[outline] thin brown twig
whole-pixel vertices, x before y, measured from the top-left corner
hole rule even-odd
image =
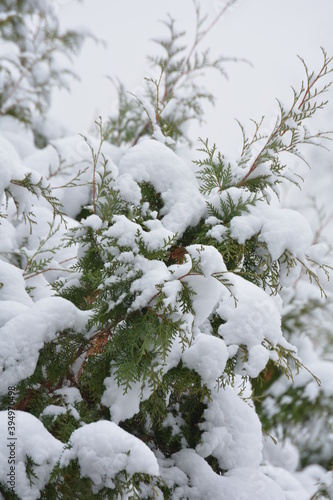
[[[24,274],[28,267],[29,263],[30,262],[28,262],[23,272],[24,279],[26,280],[34,277],[38,275],[42,274],[46,272],[53,271],[62,271],[71,272],[71,270],[70,269],[56,268],[52,268],[50,267],[27,276]],[[71,260],[73,260],[77,258],[75,257],[70,257],[72,258],[64,259],[64,260],[59,262],[59,266],[60,265]]]

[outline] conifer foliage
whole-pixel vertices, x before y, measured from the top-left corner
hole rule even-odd
[[[37,2],[33,0],[21,1],[3,0],[0,6],[0,35],[2,39],[0,73],[0,116],[8,115],[13,116],[25,122],[31,123],[34,111],[44,112],[49,106],[52,88],[56,86],[65,87],[69,86],[68,75],[75,76],[70,68],[59,64],[59,56],[64,55],[68,57],[79,49],[83,40],[83,35],[76,31],[61,31],[57,19],[53,12],[54,8],[50,2]]]
[[[0,58],[1,237],[0,242],[0,497],[60,499],[74,498],[153,498],[284,499],[294,491],[298,498],[331,494],[333,481],[328,470],[333,457],[328,448],[321,454],[309,437],[307,445],[297,435],[308,426],[306,415],[313,402],[317,401],[323,429],[332,440],[332,423],[325,419],[331,408],[329,388],[324,373],[333,373],[333,361],[322,356],[329,337],[323,334],[313,358],[307,358],[313,337],[311,330],[302,338],[304,323],[297,321],[300,312],[329,321],[327,309],[318,294],[327,295],[320,277],[330,274],[326,254],[320,249],[304,216],[270,201],[278,198],[281,186],[300,182],[285,160],[285,152],[303,158],[302,144],[322,144],[331,134],[309,132],[308,120],[327,104],[322,98],[330,83],[332,60],[322,49],[322,68],[310,73],[304,61],[305,79],[292,94],[289,108],[282,105],[273,130],[266,136],[262,131],[262,122],[255,123],[253,136],[241,125],[243,147],[240,157],[228,160],[209,139],[201,140],[200,155],[191,165],[176,153],[179,142],[191,144],[184,132],[189,119],[203,119],[203,101],[214,97],[197,83],[202,72],[214,68],[224,73],[225,58],[211,59],[209,52],[199,52],[198,45],[232,1],[210,23],[195,3],[197,26],[193,46],[183,46],[173,18],[166,21],[169,37],[158,41],[164,55],[150,58],[157,76],[148,78],[142,95],[130,96],[119,82],[119,114],[96,122],[96,134],[88,137],[43,137],[43,148],[32,131],[35,112],[44,112],[52,82],[60,82],[61,70],[54,70],[49,54],[76,46],[82,35],[72,32],[62,35],[50,9],[41,2],[16,2],[4,13],[0,11],[0,35],[20,52],[31,41],[24,27],[31,26],[31,17],[41,24],[32,39],[48,48],[38,60]],[[35,79],[35,65],[41,64],[55,79]],[[300,301],[297,292],[300,281],[310,288],[309,300]],[[16,141],[1,133],[3,125],[16,131]],[[278,445],[263,436],[269,432],[281,439]],[[11,470],[8,455],[12,450],[15,457]],[[299,405],[295,399],[307,387]],[[276,457],[281,453],[286,461],[281,465]],[[22,119],[29,129],[20,129]],[[316,385],[323,374],[322,386]]]

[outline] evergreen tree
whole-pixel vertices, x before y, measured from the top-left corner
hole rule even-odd
[[[180,46],[181,34],[170,17],[166,23],[170,37],[159,41],[165,56],[152,58],[157,77],[148,79],[143,94],[130,97],[119,83],[119,113],[106,122],[96,121],[97,137],[63,138],[37,150],[30,135],[30,153],[19,158],[10,142],[0,135],[0,156],[2,209],[0,251],[0,404],[0,493],[6,498],[160,498],[283,499],[294,492],[302,499],[317,494],[328,498],[333,485],[329,471],[332,453],[298,437],[318,418],[331,440],[331,402],[328,383],[316,388],[318,370],[332,371],[333,363],[325,351],[330,334],[321,334],[313,357],[307,355],[314,345],[313,331],[305,332],[309,316],[316,326],[329,313],[317,290],[326,296],[320,275],[330,272],[326,255],[321,251],[304,216],[270,202],[285,184],[299,181],[285,162],[284,152],[303,158],[303,144],[322,144],[330,133],[310,133],[306,123],[328,103],[322,98],[329,85],[332,61],[322,49],[322,68],[312,74],[304,63],[305,79],[291,97],[290,107],[281,106],[274,128],[266,137],[259,121],[250,136],[242,124],[243,147],[240,157],[230,161],[207,139],[201,141],[201,156],[191,166],[177,154],[178,142],[191,142],[184,132],[189,119],[203,119],[203,99],[213,100],[209,91],[198,87],[196,76],[210,67],[224,73],[223,59],[211,60],[208,52],[199,53],[198,45],[232,1],[209,24],[196,5],[197,30],[192,47]],[[34,66],[23,60],[19,70],[31,87],[11,81],[0,88],[2,114],[31,124],[34,111],[48,102],[50,86],[41,87],[33,80]],[[40,16],[43,27],[53,26],[52,50],[66,50],[67,38],[59,35],[57,22],[40,2],[17,2],[16,8],[0,17],[2,37],[24,51],[29,39],[24,27],[30,25],[29,16]],[[270,432],[281,439],[274,451],[284,451],[285,463],[280,466],[266,442],[263,456],[263,433]],[[0,66],[7,78],[12,78],[5,57]],[[300,296],[300,285],[306,281],[310,293]],[[301,455],[303,471],[297,472],[297,452]],[[15,105],[10,104],[10,88],[15,89]],[[41,58],[50,72],[53,61]],[[11,451],[16,461],[11,470],[9,460]]]
[[[85,36],[77,31],[61,31],[52,2],[45,2],[33,0],[2,0],[0,7],[0,36],[2,41],[0,71],[0,116],[12,116],[27,124],[32,124],[35,112],[45,113],[50,104],[51,91],[56,86],[69,89],[69,76],[75,77],[75,73],[59,61],[62,54],[68,58],[78,51]]]

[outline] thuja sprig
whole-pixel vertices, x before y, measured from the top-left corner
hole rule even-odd
[[[274,362],[277,367],[282,370],[282,371],[286,377],[294,382],[294,373],[292,365],[293,364],[296,371],[297,376],[302,369],[307,371],[315,381],[320,388],[321,384],[321,380],[307,367],[302,363],[301,359],[297,356],[297,352],[286,348],[280,345],[274,346],[265,338],[264,344],[268,344],[269,348],[277,353],[278,357]]]
[[[316,75],[314,71],[310,73],[304,60],[300,58],[304,66],[307,80],[302,82],[299,92],[293,89],[293,102],[290,108],[286,110],[279,100],[280,114],[272,131],[268,136],[260,133],[263,119],[258,123],[254,122],[256,127],[252,140],[246,137],[243,127],[241,127],[243,138],[243,148],[238,165],[245,168],[249,167],[237,185],[251,187],[250,177],[263,163],[268,163],[273,176],[273,180],[267,179],[267,183],[272,187],[284,177],[292,180],[289,176],[285,174],[285,166],[281,162],[279,155],[283,152],[288,152],[298,157],[307,163],[297,146],[305,144],[310,144],[323,147],[320,141],[324,139],[332,140],[331,131],[312,133],[308,131],[304,124],[306,120],[312,117],[319,109],[323,109],[328,102],[317,98],[327,91],[332,82],[322,84],[321,79],[333,72],[332,62],[333,58],[328,56],[323,48],[323,65]],[[252,147],[257,141],[266,140],[260,151],[252,161]]]
[[[200,183],[200,191],[205,195],[210,194],[215,188],[220,192],[233,185],[233,177],[232,167],[230,163],[226,161],[224,156],[218,151],[215,144],[210,148],[208,144],[208,139],[205,141],[200,138],[199,140],[202,144],[202,147],[197,150],[206,154],[206,158],[199,160],[195,160],[194,163],[200,167],[200,168],[196,175]]]
[[[9,12],[9,15],[1,19],[0,26],[0,38],[14,43],[19,51],[16,55],[14,50],[10,57],[1,57],[0,64],[0,72],[3,83],[0,93],[0,116],[7,115],[13,116],[27,124],[32,125],[34,111],[44,114],[49,107],[52,88],[59,85],[68,89],[68,84],[63,76],[70,76],[77,78],[76,74],[69,68],[50,71],[47,81],[41,83],[33,77],[34,71],[40,63],[47,63],[50,67],[59,53],[70,60],[72,55],[78,51],[86,35],[71,30],[65,31],[61,30],[57,18],[50,13],[51,5],[46,10],[44,6],[35,5],[27,7],[23,2],[15,2],[11,4],[15,10]]]
[[[129,93],[122,82],[109,78],[116,90],[117,95],[118,107],[116,115],[109,118],[108,121],[108,125],[110,129],[110,134],[108,138],[109,141],[119,147],[125,144],[130,144],[142,125],[143,119],[142,107],[138,106],[138,102],[133,99],[133,94]],[[147,127],[149,129],[149,121]]]
[[[327,298],[327,294],[321,283],[319,278],[315,271],[312,267],[316,266],[323,271],[328,281],[330,278],[330,273],[333,269],[333,267],[326,264],[320,264],[314,260],[306,256],[307,263],[298,258],[297,257],[297,261],[301,264],[303,271],[308,277],[310,283],[315,283],[319,288],[322,297]]]
[[[175,21],[171,16],[162,22],[168,31],[168,36],[152,40],[163,49],[162,55],[147,58],[152,65],[152,70],[158,77],[150,77],[145,79],[145,85],[143,91],[143,97],[135,95],[137,102],[128,100],[122,84],[117,84],[118,101],[119,103],[118,116],[110,118],[109,122],[112,126],[115,132],[111,134],[110,141],[119,145],[130,142],[133,147],[145,135],[153,133],[158,125],[165,136],[170,136],[174,141],[180,138],[191,144],[190,139],[185,136],[182,125],[192,119],[203,120],[203,101],[214,102],[214,96],[196,82],[208,69],[215,69],[223,76],[227,76],[224,65],[228,61],[238,61],[242,59],[222,57],[211,58],[209,50],[197,51],[198,47],[204,39],[226,12],[238,0],[230,0],[220,10],[210,23],[208,17],[202,14],[198,3],[193,1],[196,19],[196,25],[193,43],[189,46],[183,42],[186,32],[176,30]],[[171,99],[175,104],[169,113],[167,106]],[[152,114],[151,108],[155,110]]]
[[[51,185],[46,184],[44,177],[40,177],[38,181],[33,181],[31,172],[25,174],[24,179],[11,179],[10,183],[13,187],[8,186],[5,190],[6,202],[8,205],[9,199],[12,199],[15,205],[18,215],[21,214],[25,221],[29,222],[31,232],[32,230],[32,225],[36,223],[34,219],[34,214],[32,210],[26,210],[20,201],[20,196],[17,196],[15,190],[17,187],[25,189],[30,193],[38,198],[42,197],[51,205],[54,220],[58,215],[61,221],[66,227],[66,222],[60,201],[52,193]]]
[[[102,153],[102,147],[105,140],[107,139],[111,132],[110,128],[103,129],[103,124],[101,116],[95,121],[98,131],[99,139],[99,143],[97,151],[85,135],[80,135],[84,140],[88,146],[91,152],[93,166],[92,185],[92,199],[93,213],[96,214],[97,209],[96,205],[97,199],[97,176],[98,174],[97,169],[98,165],[103,163],[103,161],[105,166],[106,164],[105,156]]]
[[[55,150],[58,157],[58,164],[57,168],[53,169],[49,165],[49,172],[47,178],[48,180],[59,175],[59,174],[71,176],[69,180],[62,185],[52,186],[52,190],[57,189],[77,187],[81,187],[87,184],[87,182],[81,180],[82,176],[86,173],[90,166],[89,162],[86,160],[81,160],[82,164],[84,162],[88,163],[86,166],[79,170],[72,177],[72,172],[75,168],[78,162],[69,163],[62,157],[59,151],[56,146],[52,144]]]
[[[54,220],[52,223],[48,223],[49,227],[49,232],[45,238],[39,238],[38,248],[29,256],[29,253],[27,249],[23,247],[22,252],[25,257],[27,262],[24,271],[24,276],[26,277],[37,272],[44,270],[48,264],[52,261],[53,255],[55,255],[57,250],[60,250],[61,245],[56,246],[49,248],[45,246],[60,229],[60,223],[56,225]],[[44,253],[51,253],[51,256],[46,258],[39,258]]]

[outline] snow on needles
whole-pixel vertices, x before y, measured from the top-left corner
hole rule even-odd
[[[204,200],[200,193],[196,179],[190,167],[171,150],[166,146],[154,140],[145,140],[128,151],[120,161],[119,168],[121,175],[130,175],[135,182],[150,182],[161,196],[164,206],[161,212],[163,216],[162,223],[165,228],[181,236],[187,227],[196,225],[204,214],[206,209]],[[134,199],[131,193],[121,193],[125,196],[131,195],[128,200],[139,204],[140,198]]]
[[[81,222],[72,221],[91,200],[93,163],[88,142],[78,137],[59,138],[42,150],[37,150],[27,135],[21,141],[0,133],[0,192],[1,196],[15,176],[20,179],[29,172],[36,183],[44,176],[60,199],[71,227],[77,228],[76,237],[93,232],[104,262],[105,281],[96,287],[99,291],[109,286],[106,302],[109,313],[123,301],[124,293],[116,296],[112,287],[123,280],[128,280],[127,307],[122,317],[156,306],[156,317],[167,315],[167,322],[177,321],[177,327],[165,355],[156,354],[152,370],[158,379],[175,367],[196,372],[209,394],[202,402],[204,408],[198,428],[203,433],[192,450],[183,436],[184,449],[165,458],[158,449],[152,450],[141,440],[120,428],[118,424],[136,415],[155,389],[144,376],[137,377],[125,391],[118,381],[115,360],[111,361],[104,378],[100,404],[110,409],[110,419],[84,425],[77,407],[85,398],[76,387],[57,386],[53,393],[65,401],[65,405],[57,407],[51,400],[39,417],[62,415],[69,411],[82,426],[73,432],[65,444],[54,438],[36,417],[17,411],[19,439],[17,493],[23,498],[36,499],[49,480],[52,469],[56,463],[63,468],[78,460],[81,476],[92,479],[94,494],[105,488],[115,488],[117,475],[148,474],[172,482],[174,498],[236,498],[285,499],[283,480],[272,480],[276,471],[271,463],[266,476],[260,468],[262,461],[262,430],[256,411],[229,376],[227,369],[231,361],[233,377],[257,377],[271,359],[276,360],[278,347],[297,352],[282,336],[279,298],[273,298],[263,289],[234,272],[229,272],[220,251],[212,245],[182,243],[181,238],[187,229],[205,221],[209,237],[220,243],[230,237],[241,245],[254,236],[265,244],[272,260],[279,260],[285,251],[302,260],[312,243],[312,232],[306,220],[295,211],[275,208],[259,201],[229,222],[208,215],[207,200],[217,209],[229,197],[236,206],[243,193],[242,188],[231,188],[203,196],[191,167],[164,144],[154,140],[144,140],[125,152],[105,142],[102,149],[111,184],[130,212],[133,207],[141,208],[142,219],[114,212],[108,221],[94,213]],[[22,271],[4,258],[0,263],[1,284],[0,289],[0,395],[7,394],[8,388],[31,376],[35,371],[41,349],[62,331],[84,332],[94,311],[81,311],[69,300],[53,295],[42,271],[43,291],[28,293]],[[41,239],[45,238],[51,224],[52,212],[45,201],[33,198],[20,186],[12,187],[23,211],[28,212],[36,200],[34,211],[39,224],[32,236],[22,220],[13,222],[15,209],[10,205],[8,218],[2,225],[1,251],[14,252],[24,240],[25,258],[35,254]],[[67,249],[61,248],[64,233],[63,228],[43,245],[43,257],[52,257],[52,271],[57,273],[62,261],[74,262],[85,253],[85,244]],[[160,212],[148,210],[149,202],[142,203],[143,183],[151,183],[161,203]],[[25,470],[25,455],[29,455],[38,465],[38,480],[30,483]],[[314,401],[318,393],[304,371],[296,381],[296,387],[306,385],[309,398]],[[181,432],[182,420],[170,412],[163,425],[170,426],[174,435]],[[214,456],[222,470],[227,471],[223,476],[216,474],[205,459]],[[66,287],[80,283],[79,273],[69,273],[69,278],[61,276]],[[5,483],[6,451],[0,449],[0,477]],[[35,70],[35,78],[41,81],[47,77],[46,67],[41,66]],[[182,257],[173,259],[171,249],[181,243]],[[0,416],[0,433],[3,438],[6,427],[4,411]],[[184,308],[184,289],[191,298],[190,307]],[[281,390],[278,382],[271,386],[271,395]],[[78,188],[67,189],[77,174]],[[93,173],[98,176],[103,166],[101,159]],[[88,139],[93,148],[98,149],[98,140]],[[327,367],[318,360],[317,372]],[[164,257],[155,258],[162,249]]]
[[[153,475],[159,475],[159,470],[156,458],[152,451],[139,439],[117,426],[115,423],[107,421],[100,421],[85,426],[73,432],[69,441],[70,447],[63,452],[60,462],[60,466],[63,467],[67,466],[71,460],[78,459],[83,477],[88,477],[93,481],[95,493],[105,486],[111,488],[115,487],[113,480],[116,475],[121,472],[125,472],[131,476],[136,473],[143,473]]]
[[[29,413],[21,411],[15,411],[16,425],[16,440],[12,442],[14,446],[16,458],[16,474],[15,491],[19,498],[27,500],[35,500],[40,498],[40,491],[44,489],[49,480],[52,470],[59,458],[63,448],[63,443],[54,437],[46,430],[41,421]],[[0,481],[7,485],[8,462],[7,464],[9,449],[7,446],[11,442],[8,438],[7,433],[8,413],[4,411],[0,411]],[[33,482],[28,476],[26,471],[27,459],[27,454],[38,466],[38,477],[34,476]]]
[[[90,313],[86,311],[79,311],[71,302],[59,297],[49,297],[33,303],[25,289],[25,283],[19,270],[14,266],[0,260],[1,278],[3,285],[0,291],[4,307],[2,314],[7,316],[1,321],[0,336],[0,368],[2,372],[0,383],[0,394],[6,394],[10,385],[16,384],[25,378],[33,374],[38,360],[40,350],[45,342],[49,342],[54,339],[57,332],[68,328],[81,331],[85,328]],[[6,312],[7,301],[9,308]]]
[[[256,234],[260,233],[259,240],[266,243],[269,252],[273,260],[279,259],[285,250],[289,250],[295,257],[304,258],[305,253],[311,246],[313,235],[309,224],[301,214],[293,210],[279,208],[277,209],[263,203],[258,203],[258,205],[249,208],[249,214],[243,214],[240,216],[234,217],[230,224],[231,230],[231,236],[235,238],[238,242],[242,244]]]
[[[73,432],[67,446],[53,436],[45,428],[40,420],[26,412],[16,411],[15,417],[17,425],[15,446],[16,460],[16,478],[15,491],[21,499],[32,500],[40,498],[40,492],[48,482],[53,468],[58,461],[61,468],[65,467],[73,460],[78,459],[81,469],[81,476],[90,478],[93,482],[93,487],[96,493],[105,486],[113,488],[115,476],[120,473],[125,472],[130,476],[136,473],[159,475],[159,468],[154,454],[141,440],[133,436],[112,422],[102,421],[85,425]],[[0,414],[0,480],[5,484],[7,483],[8,457],[9,451],[7,445],[11,443],[7,438],[7,412],[3,411]],[[32,482],[26,473],[26,454],[38,465],[38,476]]]
[[[259,419],[254,410],[247,403],[243,401],[231,387],[227,387],[212,394],[212,400],[208,403],[208,407],[204,412],[204,422],[198,426],[203,430],[202,441],[196,448],[197,452],[205,458],[212,455],[218,459],[221,469],[228,470],[238,467],[249,467],[258,468],[262,460],[261,425]]]

